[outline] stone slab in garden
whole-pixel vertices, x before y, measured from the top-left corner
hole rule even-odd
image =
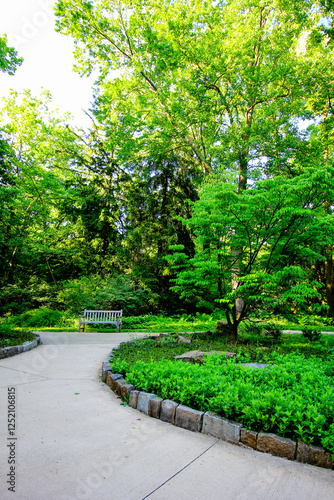
[[[165,400],[161,403],[160,418],[161,420],[170,423],[174,424],[175,420],[175,417],[176,409],[178,405],[179,404],[171,400]]]
[[[312,445],[309,445],[304,442],[298,441],[297,446],[297,457],[296,459],[298,462],[307,463],[321,467],[331,469],[334,467],[334,463],[331,458],[331,454],[320,447]]]
[[[134,386],[131,384],[125,383],[121,388],[121,395],[122,399],[126,399],[134,389]]]
[[[267,364],[255,363],[239,363],[240,366],[249,367],[253,369],[264,369],[268,368],[268,366]]]
[[[231,443],[238,444],[240,439],[240,433],[242,428],[242,424],[229,420],[218,415],[212,412],[205,412],[203,420],[203,426],[202,433],[210,435]]]
[[[184,362],[188,362],[192,363],[203,364],[203,359],[205,355],[220,354],[224,353],[222,352],[224,351],[202,351],[197,350],[193,351],[190,351],[174,357],[175,360],[180,360]]]
[[[118,379],[122,378],[121,374],[117,374],[109,372],[107,374],[106,382],[109,387],[113,390],[115,390],[115,384]]]
[[[115,391],[120,397],[122,394],[122,389],[127,383],[125,379],[121,378],[120,378],[115,381]]]
[[[162,405],[163,399],[157,396],[153,398],[150,398],[149,403],[149,416],[159,419],[160,417],[161,403]]]
[[[290,439],[281,437],[274,434],[260,432],[258,435],[257,444],[257,450],[262,452],[269,453],[275,456],[286,458],[290,460],[294,460],[296,452],[296,442]]]
[[[247,429],[242,428],[244,429],[241,429],[240,438],[240,442],[244,445],[254,449],[256,449],[257,445],[257,441],[258,433],[255,432]]]
[[[129,406],[130,406],[135,409],[137,408],[138,398],[139,392],[141,391],[134,390],[130,392],[129,399]]]
[[[179,405],[176,409],[175,418],[175,425],[189,430],[195,432],[199,432],[201,431],[204,412],[198,411],[183,405]]]
[[[155,394],[148,393],[144,392],[139,392],[138,397],[137,406],[137,410],[138,410],[146,414],[147,416],[149,413],[149,403],[150,399],[157,397]]]

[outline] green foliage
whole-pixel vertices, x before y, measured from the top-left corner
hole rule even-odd
[[[263,327],[265,335],[273,339],[273,341],[277,343],[278,342],[281,340],[282,334],[283,333],[282,330],[279,325],[273,324],[266,324],[268,325],[263,325]]]
[[[206,358],[202,366],[168,360],[162,360],[158,362],[147,362],[140,360],[133,364],[122,362],[113,364],[113,370],[126,372],[126,380],[140,390],[152,392],[165,399],[170,399],[203,411],[213,411],[221,415],[241,422],[248,428],[257,431],[275,432],[280,435],[316,444],[321,444],[334,453],[331,430],[334,399],[334,381],[325,373],[326,365],[315,358],[305,359],[302,355],[293,354],[285,356],[272,354],[267,370],[254,370],[239,365],[233,361],[227,361],[224,356],[213,355]]]
[[[321,336],[321,332],[317,330],[308,328],[303,328],[302,331],[303,336],[311,342],[315,342],[320,340]]]
[[[39,328],[48,327],[65,326],[70,319],[68,314],[66,314],[62,311],[56,310],[52,310],[42,307],[41,308],[33,310],[28,311],[20,315],[11,318],[11,322],[17,327],[32,328],[38,329]]]
[[[14,325],[7,321],[2,321],[0,324],[0,348],[8,347],[13,346],[20,345],[24,342],[32,340],[36,338],[34,334],[28,331],[15,331]]]
[[[98,275],[91,275],[63,283],[62,288],[58,295],[59,302],[63,304],[71,313],[76,314],[83,313],[84,309],[113,310],[118,310],[123,309],[124,315],[129,315],[134,313],[147,312],[150,306],[150,295],[148,290],[141,286],[134,283],[130,277],[122,275],[107,276],[103,277]]]
[[[259,309],[272,313],[283,308],[302,308],[312,301],[313,308],[322,307],[316,301],[320,298],[319,285],[312,278],[308,270],[313,263],[322,259],[321,248],[330,242],[334,235],[333,217],[324,210],[324,204],[333,200],[333,168],[319,166],[315,169],[305,169],[302,174],[291,179],[283,178],[279,181],[272,179],[261,180],[241,193],[236,193],[235,184],[226,182],[223,176],[214,176],[204,184],[199,201],[195,203],[192,218],[184,222],[196,235],[196,253],[192,259],[179,250],[173,257],[178,276],[174,289],[183,297],[191,298],[195,293],[210,296],[225,309],[225,313],[236,326],[248,314]],[[237,317],[234,303],[241,298],[244,302],[242,312]]]
[[[14,75],[15,71],[16,71],[17,67],[21,65],[24,59],[17,57],[17,51],[13,48],[7,46],[7,39],[6,35],[2,35],[4,36],[0,36],[0,71],[6,73],[10,75]]]

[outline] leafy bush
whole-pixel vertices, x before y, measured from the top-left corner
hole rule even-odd
[[[315,358],[306,359],[302,355],[291,354],[286,356],[272,354],[269,368],[265,370],[253,370],[228,360],[223,356],[214,355],[206,357],[203,366],[166,360],[155,362],[138,361],[134,363],[128,363],[126,359],[120,357],[113,360],[112,370],[125,374],[128,382],[140,390],[152,392],[165,399],[171,399],[202,411],[212,411],[242,423],[248,428],[257,431],[275,432],[280,435],[324,446],[334,454],[333,424],[334,402],[334,381],[325,372],[326,365]]]
[[[321,332],[317,330],[308,328],[304,328],[303,330],[302,328],[302,333],[305,338],[311,342],[319,341],[321,337]]]
[[[20,331],[16,331],[13,329],[13,325],[7,322],[2,322],[0,325],[0,348],[18,345],[21,345],[23,342],[28,341],[35,339],[35,335],[31,332]]]
[[[268,325],[263,325],[264,332],[266,336],[270,337],[274,342],[278,342],[281,340],[282,334],[283,333],[279,325],[275,324],[266,324]]]
[[[64,312],[56,310],[52,310],[42,307],[41,308],[29,311],[26,312],[18,316],[12,318],[13,323],[17,326],[22,326],[26,328],[33,328],[54,327],[64,325],[68,319],[68,317]]]
[[[124,314],[128,315],[148,312],[150,308],[149,302],[150,298],[149,290],[135,284],[130,277],[123,275],[108,276],[104,277],[97,275],[92,275],[64,282],[62,288],[58,295],[58,299],[68,311],[76,315],[83,313],[84,309],[101,310],[118,310],[123,309]]]

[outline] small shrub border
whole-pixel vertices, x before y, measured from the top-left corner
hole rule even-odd
[[[159,418],[174,425],[213,436],[237,445],[243,446],[284,458],[329,469],[334,469],[334,462],[329,452],[321,447],[305,443],[299,440],[295,440],[279,436],[273,433],[257,432],[245,428],[242,423],[232,421],[209,411],[202,412],[169,400],[160,398],[154,394],[138,391],[119,374],[112,373],[111,361],[114,353],[119,347],[115,347],[111,352],[107,360],[102,363],[102,380],[127,403],[132,407],[141,411],[154,418]],[[167,406],[174,416],[166,418],[163,409]]]
[[[37,334],[32,334],[36,337],[34,340],[25,342],[21,345],[12,346],[1,348],[0,349],[0,359],[4,359],[21,353],[26,352],[36,347],[41,344],[41,340],[39,335]]]

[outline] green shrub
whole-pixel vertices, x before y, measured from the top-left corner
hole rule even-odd
[[[126,380],[140,390],[152,392],[165,399],[172,399],[180,403],[202,411],[212,411],[242,423],[251,430],[271,432],[297,440],[324,446],[334,454],[333,424],[334,404],[334,388],[333,379],[329,377],[326,370],[330,365],[322,362],[313,357],[306,359],[301,355],[292,354],[284,356],[272,352],[268,369],[255,370],[242,366],[234,361],[227,360],[225,356],[212,355],[206,358],[202,366],[163,359],[157,362],[139,360],[130,363],[126,358],[120,356],[113,359],[112,369],[126,376]],[[151,341],[147,348],[153,345]]]
[[[308,340],[311,342],[319,341],[321,337],[321,332],[317,330],[308,328],[303,328],[302,331],[303,336]]]
[[[65,313],[61,311],[56,310],[52,310],[42,307],[41,308],[29,311],[26,312],[18,316],[12,318],[12,320],[16,326],[28,328],[32,328],[55,327],[64,324],[65,317]]]
[[[124,315],[128,315],[148,312],[150,308],[149,302],[150,298],[150,291],[136,284],[126,275],[105,276],[95,275],[90,276],[84,276],[79,279],[63,282],[62,289],[58,295],[59,302],[63,304],[65,309],[75,315],[82,314],[84,309],[99,310],[123,310]]]
[[[282,336],[282,330],[279,325],[275,324],[265,324],[267,325],[263,325],[263,328],[265,335],[272,339],[276,343],[280,341]]]

